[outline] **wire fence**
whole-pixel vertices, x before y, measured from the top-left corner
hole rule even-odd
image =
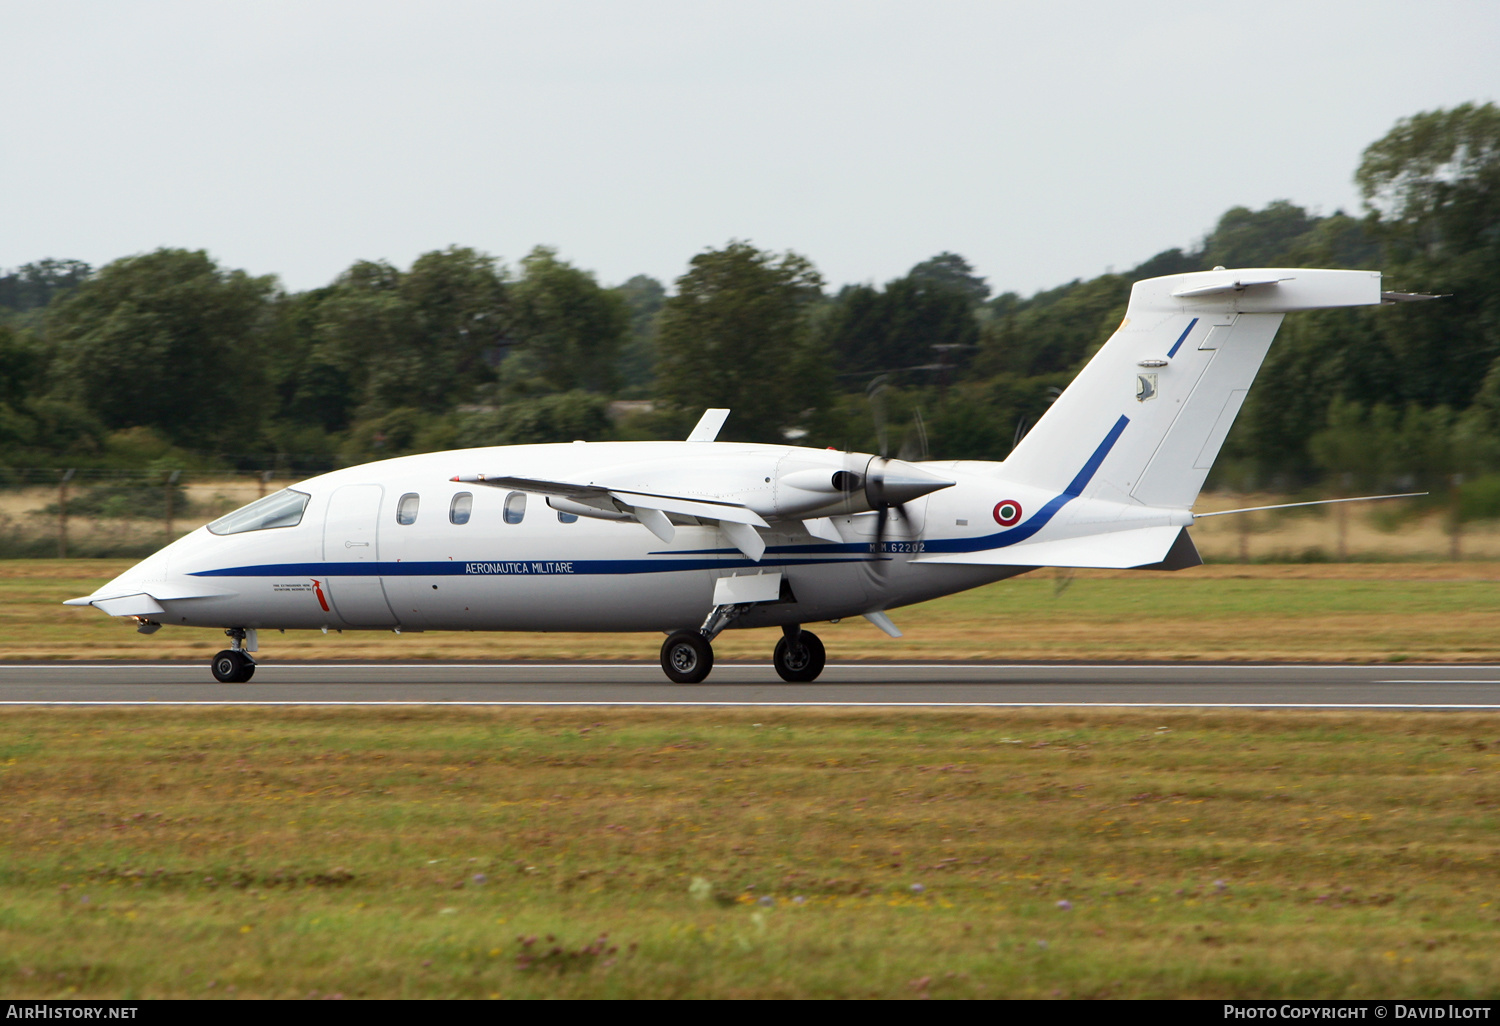
[[[290,469],[190,471],[167,468],[150,469],[26,467],[6,469],[0,489],[0,558],[34,557],[128,557],[148,554],[169,541],[233,509],[306,476]]]
[[[0,476],[0,558],[143,557],[219,516],[308,476],[305,471],[284,466],[272,469],[207,470],[40,467],[8,468]],[[1427,499],[1253,513],[1199,521],[1191,533],[1204,557],[1213,562],[1353,562],[1381,560],[1500,560],[1500,518],[1469,521],[1458,515],[1461,493],[1456,481],[1453,490]],[[1207,493],[1197,505],[1199,512],[1281,502],[1284,496]]]

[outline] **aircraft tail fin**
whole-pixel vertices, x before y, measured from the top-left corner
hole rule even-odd
[[[1286,312],[1382,303],[1379,272],[1320,269],[1219,269],[1143,280],[1134,284],[1124,322],[1004,462],[1006,477],[1060,492],[1157,507],[1191,507],[1236,417]]]

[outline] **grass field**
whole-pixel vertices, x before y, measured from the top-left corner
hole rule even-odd
[[[906,637],[890,640],[861,619],[811,626],[827,644],[830,660],[976,659],[1063,660],[1180,659],[1210,660],[1489,661],[1500,657],[1500,563],[1215,564],[1174,573],[1087,570],[1068,575],[1048,570],[892,613]],[[227,643],[216,631],[168,627],[149,637],[91,608],[63,607],[62,600],[87,593],[130,565],[128,561],[84,560],[0,560],[0,659],[204,659]],[[262,661],[320,659],[557,659],[656,660],[660,635],[419,633],[263,634]],[[767,661],[779,631],[728,631],[714,642],[718,658]]]
[[[626,997],[1494,997],[1500,973],[1499,717],[1457,714],[583,710],[11,710],[0,746],[0,987],[8,997]]]

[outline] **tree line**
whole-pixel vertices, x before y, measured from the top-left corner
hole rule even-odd
[[[944,459],[1002,459],[1121,320],[1131,284],[1144,277],[1225,266],[1326,266],[1382,270],[1387,288],[1447,294],[1442,302],[1304,314],[1288,319],[1216,469],[1214,482],[1239,487],[1423,488],[1500,471],[1500,108],[1471,104],[1406,117],[1367,149],[1354,175],[1366,209],[1320,216],[1286,200],[1228,210],[1194,248],[1167,250],[1126,271],[1073,281],[1028,297],[993,290],[963,256],[941,252],[891,282],[830,287],[807,256],[763,251],[742,240],[696,254],[671,287],[644,274],[610,288],[551,249],[539,246],[513,265],[460,245],[420,255],[409,268],[360,260],[325,287],[290,293],[275,280],[222,266],[203,251],[163,249],[94,268],[77,261],[45,259],[0,275],[0,470],[47,466],[325,469],[387,455],[452,447],[608,438],[680,438],[705,406],[733,408],[723,437],[846,447]]]

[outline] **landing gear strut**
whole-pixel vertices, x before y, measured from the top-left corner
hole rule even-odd
[[[783,626],[783,638],[779,640],[776,646],[773,660],[776,671],[783,680],[794,683],[810,682],[816,679],[824,669],[826,656],[824,645],[816,635],[795,625]]]
[[[224,631],[231,640],[231,648],[217,653],[211,663],[211,670],[217,681],[224,683],[244,683],[251,679],[257,666],[243,647],[247,632],[244,628],[231,628]]]

